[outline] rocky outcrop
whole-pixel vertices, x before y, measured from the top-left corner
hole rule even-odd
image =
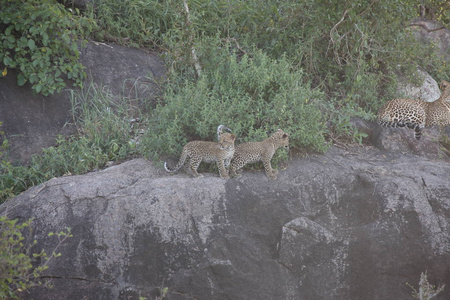
[[[0,211],[12,218],[27,219],[34,216],[34,237],[39,241],[36,250],[53,248],[57,241],[46,233],[71,227],[74,236],[61,248],[62,256],[51,263],[46,275],[53,279],[54,289],[34,289],[25,299],[155,299],[161,288],[168,287],[167,299],[410,299],[412,290],[405,283],[417,286],[421,272],[427,270],[432,284],[450,284],[450,166],[448,162],[431,160],[417,156],[392,153],[361,147],[351,147],[346,150],[333,147],[324,155],[293,158],[279,174],[277,180],[268,180],[263,171],[245,171],[241,178],[224,180],[213,174],[206,173],[204,178],[196,179],[182,173],[171,176],[144,159],[136,159],[104,170],[83,175],[57,178],[35,187],[3,204]],[[447,287],[437,299],[449,299],[450,291]]]
[[[3,124],[0,130],[5,132],[11,146],[10,153],[12,160],[27,161],[32,154],[40,152],[41,148],[53,145],[58,134],[67,135],[74,132],[70,125],[71,119],[71,111],[70,94],[68,90],[47,97],[34,94],[28,84],[22,87],[16,84],[17,72],[13,70],[8,70],[8,75],[0,81],[0,120]],[[88,86],[92,81],[99,85],[109,87],[115,95],[144,99],[152,99],[160,92],[153,80],[157,80],[163,76],[165,71],[163,63],[155,53],[148,53],[143,50],[133,49],[126,47],[93,42],[88,44],[81,52],[80,59],[84,66],[89,77],[85,85]],[[72,82],[67,82],[70,89]]]

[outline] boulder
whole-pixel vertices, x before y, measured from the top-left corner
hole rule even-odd
[[[444,26],[437,21],[423,18],[416,18],[411,21],[409,25],[410,30],[416,36],[418,40],[428,44],[432,44],[435,45],[439,55],[445,60],[450,60],[450,29]]]
[[[368,147],[350,147],[346,150],[333,147],[324,155],[291,158],[285,169],[279,171],[278,180],[269,180],[263,172],[245,170],[242,177],[226,180],[219,178],[218,174],[205,173],[203,178],[193,178],[182,172],[173,175],[143,159],[136,159],[89,174],[56,178],[37,186],[6,202],[0,208],[0,213],[23,220],[33,217],[34,238],[38,241],[34,251],[54,249],[58,239],[47,234],[70,226],[73,234],[59,249],[63,256],[51,261],[45,276],[52,279],[53,289],[37,288],[24,295],[24,299],[154,299],[167,287],[168,291],[164,299],[174,300],[195,299],[317,299],[410,299],[412,294],[409,284],[417,289],[421,272],[427,271],[432,285],[450,284],[450,163],[439,160],[433,160],[410,154],[391,153]],[[450,299],[450,289],[446,288],[436,299]]]
[[[409,99],[416,99],[421,100],[427,102],[432,102],[438,99],[441,94],[438,83],[425,71],[420,68],[417,68],[417,76],[423,79],[420,85],[410,82],[405,77],[401,77],[398,88],[399,93],[405,95],[403,96]]]
[[[426,127],[422,129],[422,135],[419,141],[415,138],[413,130],[405,127],[401,128],[384,127],[379,125],[374,121],[368,121],[354,116],[350,121],[353,127],[359,131],[367,134],[367,138],[364,139],[364,143],[372,145],[381,150],[397,153],[412,154],[418,155],[430,159],[438,159],[450,162],[450,126],[440,128],[439,126]]]
[[[408,30],[413,33],[417,40],[426,44],[433,44],[436,48],[436,53],[442,60],[443,65],[450,60],[450,30],[438,22],[437,21],[420,18],[416,18],[409,23]],[[429,102],[432,102],[439,98],[440,92],[438,84],[426,71],[419,67],[418,66],[416,73],[417,77],[423,78],[423,82],[419,85],[408,81],[408,80],[405,76],[401,76],[398,91],[406,97],[412,99],[418,99]]]
[[[34,154],[39,152],[42,148],[54,145],[57,134],[67,135],[73,133],[71,114],[70,91],[65,90],[58,94],[47,96],[33,94],[29,84],[19,87],[16,82],[17,72],[13,70],[8,70],[8,75],[0,80],[0,120],[3,124],[0,131],[4,131],[11,145],[10,152],[11,159],[25,162]],[[154,82],[164,76],[165,69],[162,61],[156,53],[149,53],[143,50],[114,45],[92,42],[82,49],[80,59],[84,66],[89,77],[85,84],[87,86],[92,82],[109,89],[119,97],[123,96],[144,99],[151,102],[160,91]],[[72,88],[68,81],[68,88]]]

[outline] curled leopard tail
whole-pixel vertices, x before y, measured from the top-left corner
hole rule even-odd
[[[402,128],[406,126],[408,128],[414,130],[414,137],[418,140],[420,140],[422,132],[422,128],[419,124],[410,122],[399,122],[401,121],[394,122],[384,121],[378,120],[378,122],[381,126],[398,128]]]
[[[418,140],[420,140],[422,132],[422,129],[419,124],[413,123],[406,123],[406,126],[409,128],[414,130],[414,137]]]
[[[217,138],[220,143],[220,139],[222,132],[223,134],[223,130],[226,130],[227,132],[231,132],[232,130],[224,125],[219,125],[217,129]]]
[[[166,171],[171,172],[175,172],[179,170],[183,165],[184,164],[187,157],[187,153],[183,152],[181,155],[181,156],[177,165],[172,168],[170,168],[167,166],[167,162],[164,162],[164,167]]]

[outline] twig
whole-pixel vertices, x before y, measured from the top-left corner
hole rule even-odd
[[[202,69],[197,57],[196,51],[193,45],[193,35],[191,31],[189,34],[189,43],[191,46],[191,50],[192,58],[194,62],[194,66],[197,72],[198,77],[202,76],[201,75]],[[188,5],[187,0],[183,0],[184,6],[184,8],[186,12],[186,24],[187,28],[189,28],[191,23],[190,18],[190,14]]]
[[[411,27],[414,26],[419,26],[423,28],[428,32],[432,32],[444,29],[447,27],[443,26],[442,26],[438,28],[433,29],[429,29],[425,24],[419,23],[411,23],[407,26]]]

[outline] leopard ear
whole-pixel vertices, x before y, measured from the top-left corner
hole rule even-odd
[[[284,139],[288,138],[288,134],[286,133],[284,133],[282,137]]]
[[[231,137],[234,142],[236,138],[236,135],[235,134],[231,134]]]

